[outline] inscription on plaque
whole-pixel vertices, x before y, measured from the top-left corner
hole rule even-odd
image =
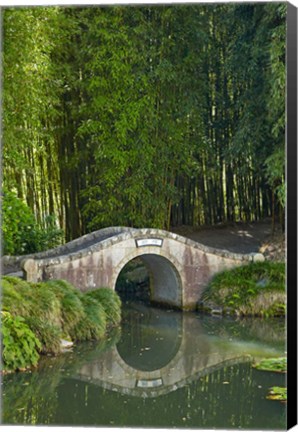
[[[162,239],[154,238],[148,238],[146,239],[137,239],[136,241],[136,245],[137,247],[150,246],[155,246],[162,247],[163,240]]]

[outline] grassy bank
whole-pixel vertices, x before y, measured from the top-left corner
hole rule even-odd
[[[198,307],[200,311],[213,312],[242,316],[259,316],[263,317],[284,316],[286,308],[285,277],[285,263],[267,262],[262,262],[252,263],[219,273],[211,281],[203,294],[202,301]]]
[[[73,341],[98,340],[104,338],[108,328],[120,325],[121,315],[121,302],[117,294],[109,288],[99,288],[83,294],[66,281],[60,280],[37,283],[30,283],[15,277],[2,277],[2,309],[1,316],[2,324],[1,328],[2,336],[2,367],[3,371],[12,370],[20,370],[36,365],[41,354],[59,354],[63,348],[61,343],[62,339]]]

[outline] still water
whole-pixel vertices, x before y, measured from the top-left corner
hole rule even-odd
[[[101,343],[82,343],[60,356],[43,358],[37,370],[4,376],[2,382],[2,424],[43,425],[114,426],[201,428],[284,429],[286,424],[286,406],[280,402],[266,400],[269,387],[285,385],[285,375],[258,371],[252,367],[253,359],[284,355],[284,322],[279,320],[215,318],[194,313],[183,313],[150,307],[143,304],[129,301],[124,304],[122,329],[111,334],[107,340]]]

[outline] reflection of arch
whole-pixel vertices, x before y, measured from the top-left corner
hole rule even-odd
[[[165,257],[160,249],[161,248],[151,247],[146,250],[148,251],[137,249],[128,255],[118,264],[114,270],[112,286],[115,290],[117,281],[121,271],[129,262],[138,257],[142,259],[148,269],[150,277],[150,282],[151,300],[160,304],[164,303],[164,304],[183,307],[182,284],[180,273],[181,272],[180,265],[174,257],[168,253]]]
[[[136,304],[128,309],[124,317],[122,325],[122,335],[116,346],[118,353],[124,362],[130,367],[137,371],[150,372],[161,369],[167,366],[173,358],[175,358],[180,348],[182,339],[182,331],[183,315],[180,313],[173,313],[169,314],[159,309],[153,308],[146,308]]]
[[[183,314],[181,338],[180,346],[175,356],[165,365],[159,369],[148,371],[137,369],[126,363],[119,353],[116,346],[80,367],[76,377],[81,380],[124,394],[145,398],[159,396],[176,390],[188,384],[197,379],[222,368],[243,362],[252,362],[252,357],[248,354],[239,354],[239,345],[232,341],[230,342],[226,339],[215,338],[210,345],[210,340],[206,338],[205,331],[197,317],[192,314]],[[160,310],[167,317],[169,312]],[[170,312],[174,314],[179,312]]]

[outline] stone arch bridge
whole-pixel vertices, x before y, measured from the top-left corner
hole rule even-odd
[[[156,229],[139,229],[120,227],[110,227],[91,233],[57,248],[37,254],[18,257],[3,257],[2,264],[4,269],[10,265],[23,270],[25,278],[30,281],[40,281],[52,279],[66,279],[83,292],[98,287],[108,287],[115,289],[118,276],[125,265],[136,257],[140,257],[148,269],[150,277],[150,286],[151,300],[156,303],[188,310],[194,309],[200,299],[204,289],[215,273],[255,260],[264,260],[263,254],[237,254],[222,250],[212,248],[173,233]]]

